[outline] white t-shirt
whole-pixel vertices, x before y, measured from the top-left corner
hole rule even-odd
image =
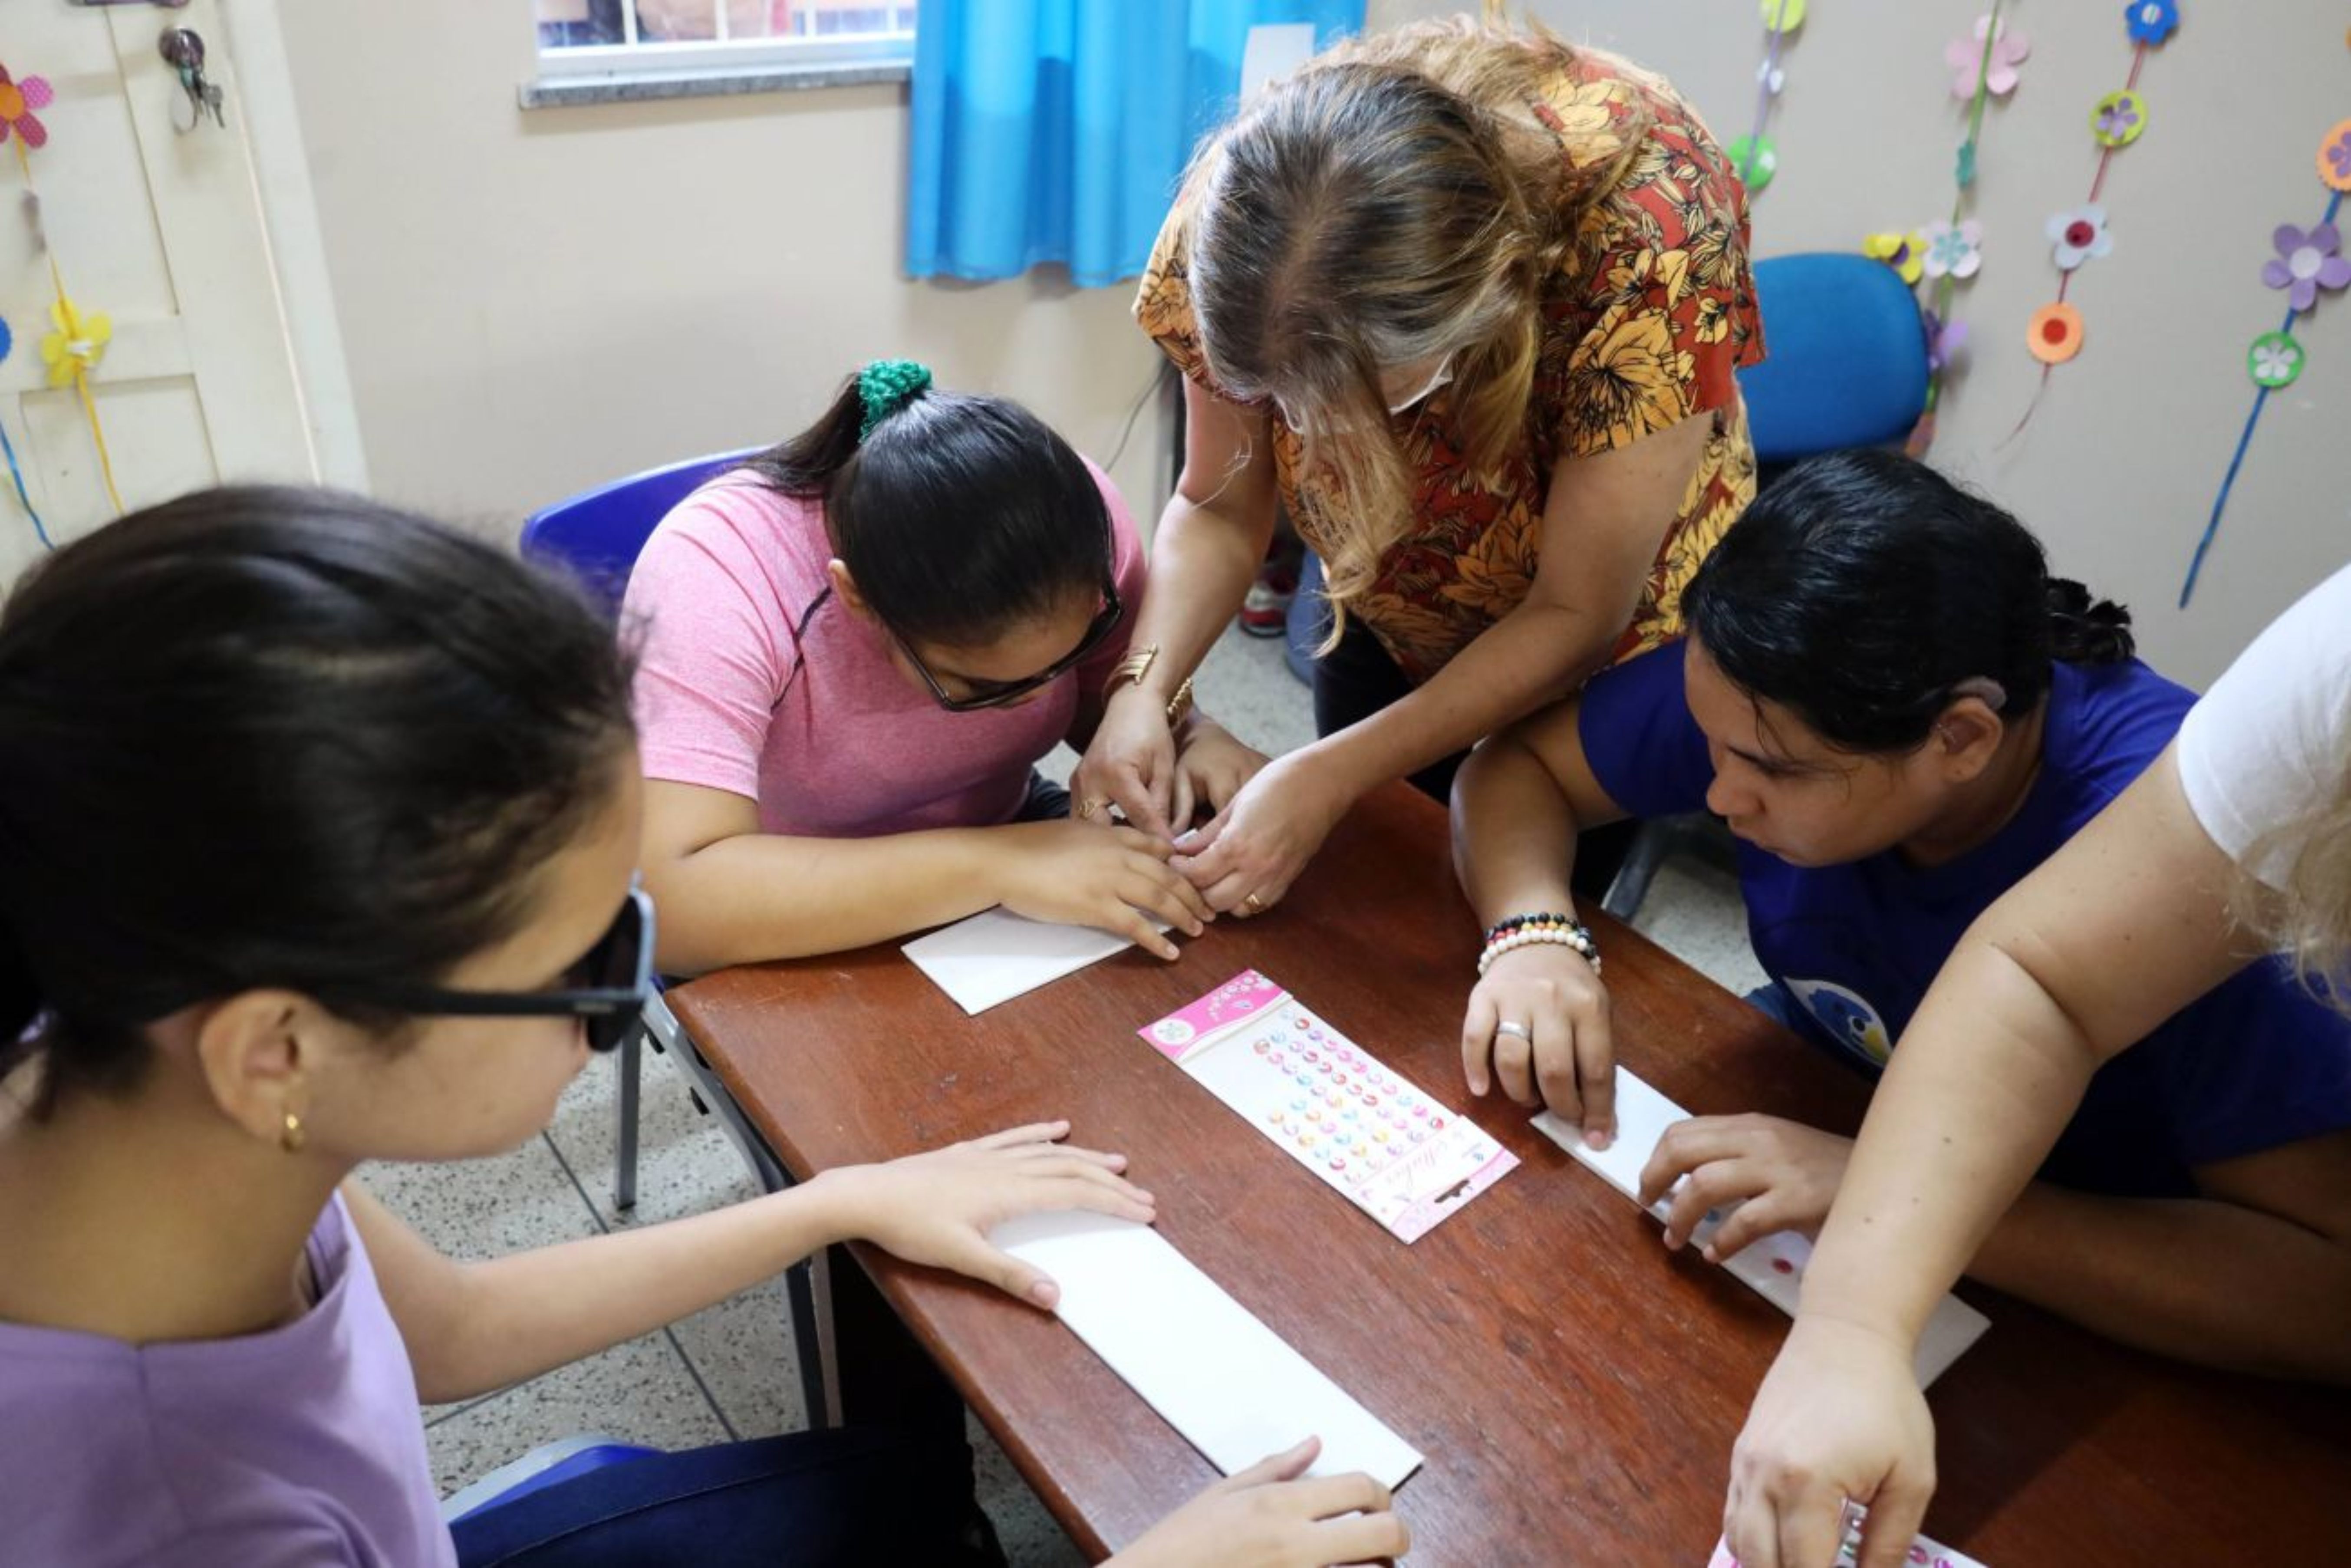
[[[2303,845],[2290,834],[2277,841],[2255,862],[2248,853],[2267,835],[2290,828],[2341,797],[2351,768],[2351,567],[2346,567],[2308,593],[2262,633],[2189,712],[2178,736],[2178,762],[2187,798],[2197,819],[2217,845],[2254,876],[2273,886],[2280,885]]]

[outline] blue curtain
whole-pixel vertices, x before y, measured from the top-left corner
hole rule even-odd
[[[922,0],[913,76],[906,264],[909,274],[986,280],[1011,277],[1042,262],[1063,262],[1081,286],[1104,286],[1140,274],[1197,134],[1228,116],[1236,102],[1248,30],[1263,24],[1311,24],[1319,48],[1362,26],[1365,0]]]

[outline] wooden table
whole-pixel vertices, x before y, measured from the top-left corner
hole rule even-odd
[[[793,1173],[911,1152],[1020,1123],[1069,1116],[1083,1142],[1131,1155],[1134,1176],[1157,1195],[1161,1231],[1231,1293],[1428,1457],[1397,1495],[1419,1563],[1702,1565],[1718,1535],[1729,1450],[1788,1321],[1719,1269],[1665,1252],[1656,1224],[1528,1126],[1527,1113],[1498,1098],[1470,1102],[1458,1067],[1458,1029],[1477,953],[1473,918],[1453,883],[1441,810],[1399,785],[1361,805],[1274,914],[1218,923],[1174,966],[1134,951],[970,1019],[892,947],[719,973],[672,993],[676,1013]],[[2000,1568],[2032,1565],[2316,1563],[2351,1548],[2351,1403],[2342,1394],[2203,1373],[2119,1348],[1991,1291],[1966,1288],[1994,1326],[1933,1389],[1942,1479],[1928,1532]],[[1255,966],[1440,1100],[1469,1111],[1524,1164],[1410,1248],[1396,1241],[1141,1041],[1134,1030]],[[859,1249],[860,1260],[1073,1536],[1098,1554],[1118,1548],[1215,1478],[1210,1467],[1056,1321],[977,1286]],[[1864,1082],[1637,935],[1599,918],[1622,1060],[1694,1113],[1771,1112],[1849,1133],[1865,1104]]]

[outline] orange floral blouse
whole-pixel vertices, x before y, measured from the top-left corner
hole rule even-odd
[[[1479,484],[1447,437],[1442,392],[1396,423],[1415,483],[1413,528],[1384,556],[1374,586],[1351,606],[1414,682],[1424,681],[1527,596],[1535,570],[1549,476],[1558,460],[1621,447],[1696,414],[1711,413],[1716,426],[1611,662],[1656,646],[1680,633],[1680,591],[1756,492],[1753,452],[1733,370],[1761,361],[1765,349],[1748,254],[1745,189],[1696,112],[1665,82],[1600,52],[1582,50],[1534,109],[1578,168],[1615,157],[1628,134],[1642,134],[1643,146],[1615,187],[1593,205],[1576,252],[1542,302],[1547,321],[1527,419],[1527,438],[1499,485]],[[1139,323],[1186,375],[1211,388],[1192,317],[1184,236],[1172,215],[1147,266],[1134,309]],[[1301,440],[1279,418],[1271,422],[1280,495],[1303,538],[1315,546],[1314,518],[1335,501],[1302,465]]]

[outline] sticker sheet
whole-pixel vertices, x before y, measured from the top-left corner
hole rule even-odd
[[[1270,979],[1250,969],[1137,1033],[1296,1160],[1409,1244],[1513,1168],[1520,1162],[1472,1122],[1426,1095]]]

